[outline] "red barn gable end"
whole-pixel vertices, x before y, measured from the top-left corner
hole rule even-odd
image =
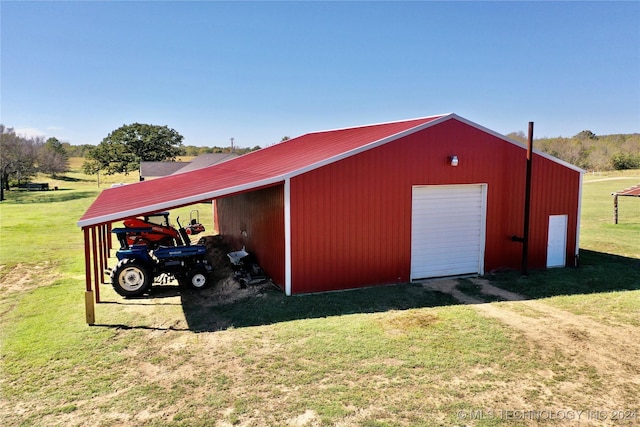
[[[103,191],[78,224],[84,228],[115,221],[121,218],[213,199],[215,227],[234,247],[244,246],[255,255],[267,273],[289,294],[325,291],[403,282],[435,276],[477,274],[504,268],[520,268],[522,246],[510,237],[522,234],[526,159],[526,149],[507,138],[453,114],[420,119],[312,133],[204,169]],[[582,170],[538,151],[533,159],[529,264],[531,268],[572,265],[577,256]],[[458,158],[457,166],[452,165],[452,156]],[[118,200],[119,208],[113,209],[113,200]]]
[[[446,186],[451,191],[471,185],[485,188],[483,244],[479,267],[463,273],[478,273],[505,268],[519,268],[521,261],[521,243],[511,241],[512,235],[522,235],[526,159],[524,147],[456,118],[430,126],[359,153],[292,176],[282,190],[273,192],[274,197],[288,205],[290,236],[290,249],[287,255],[286,246],[275,247],[274,242],[260,242],[238,236],[238,224],[251,224],[255,228],[264,219],[260,209],[248,209],[253,193],[242,196],[242,205],[231,197],[217,201],[217,209],[221,217],[234,219],[220,222],[220,232],[237,243],[250,243],[261,260],[272,253],[286,260],[273,272],[281,284],[290,283],[289,293],[301,293],[344,289],[379,284],[400,283],[421,277],[412,277],[412,220],[412,188]],[[538,154],[534,157],[529,258],[530,268],[544,268],[547,264],[547,247],[550,215],[566,215],[565,264],[573,264],[577,249],[581,171],[547,156]],[[307,144],[321,144],[325,138],[335,138],[338,134],[329,133],[305,138]],[[276,228],[285,218],[263,225],[265,229]],[[456,215],[443,204],[441,212],[444,216]],[[459,164],[452,167],[450,158],[455,154]],[[260,192],[255,192],[256,200],[264,195]]]

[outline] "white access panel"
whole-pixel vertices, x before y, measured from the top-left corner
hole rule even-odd
[[[553,267],[564,267],[566,264],[566,249],[567,237],[568,215],[550,215],[549,218],[548,237],[547,252],[547,260],[546,265],[548,268]]]
[[[411,280],[427,278],[468,274],[484,274],[484,261],[486,218],[486,202],[487,184],[466,184],[464,185],[438,185],[414,186],[412,190],[412,229],[411,252]]]

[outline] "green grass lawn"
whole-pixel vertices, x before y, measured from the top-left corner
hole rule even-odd
[[[191,292],[138,300],[123,300],[107,287],[102,290],[107,303],[96,306],[97,326],[86,326],[84,314],[84,269],[82,233],[75,223],[100,191],[94,178],[76,171],[59,180],[37,179],[59,187],[59,191],[39,192],[10,191],[0,206],[0,256],[1,424],[10,426],[53,425],[101,426],[344,425],[350,426],[529,425],[533,423],[493,416],[464,418],[471,411],[507,410],[638,409],[639,382],[630,381],[633,370],[611,379],[594,366],[552,347],[532,343],[515,330],[443,294],[413,284],[286,298],[278,290],[266,290],[255,297],[218,305]],[[640,170],[586,177],[583,192],[580,267],[532,272],[527,278],[510,272],[490,278],[497,285],[534,298],[548,306],[610,326],[638,332],[640,307],[640,199],[621,200],[620,224],[612,225],[612,192],[640,183]],[[101,177],[101,189],[115,182],[134,182],[136,175]],[[172,212],[172,218],[189,216],[190,207]],[[206,204],[200,210],[202,219],[210,222]],[[564,424],[553,419],[544,425]],[[628,420],[614,425],[634,425]]]

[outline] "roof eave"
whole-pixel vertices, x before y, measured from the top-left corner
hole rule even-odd
[[[142,215],[146,213],[155,212],[208,201],[216,198],[244,192],[263,187],[271,186],[279,183],[284,182],[285,178],[281,176],[271,178],[252,182],[253,183],[231,187],[178,199],[174,199],[169,202],[159,203],[125,211],[121,211],[113,214],[97,216],[86,219],[81,219],[76,223],[80,228],[90,227],[102,224],[110,223],[134,216]]]

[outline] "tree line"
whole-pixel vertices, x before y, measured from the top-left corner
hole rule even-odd
[[[229,153],[233,152],[239,155],[245,154],[249,152],[257,150],[261,148],[261,146],[257,145],[253,147],[234,147],[233,149],[229,146],[209,146],[211,147],[201,146],[186,145],[181,147],[180,156],[196,157],[202,154],[223,153]],[[73,145],[67,142],[62,142],[62,146],[67,154],[71,157],[86,158],[88,153],[96,148],[96,145],[91,144]]]
[[[201,154],[234,152],[241,155],[261,147],[245,148],[183,146],[183,135],[166,126],[135,123],[129,125],[124,125],[110,133],[97,146],[88,144],[74,146],[55,138],[27,137],[17,135],[13,129],[0,124],[0,200],[4,200],[4,191],[9,189],[11,185],[29,182],[38,172],[55,176],[68,172],[69,157],[84,157],[83,171],[88,174],[107,173],[128,173],[138,169],[141,161],[175,161],[178,156],[197,156]],[[616,170],[640,168],[640,134],[618,134],[598,136],[586,129],[571,138],[539,138],[534,140],[534,148],[540,150],[586,170]],[[527,139],[522,130],[506,135],[511,139],[526,145]],[[286,141],[289,137],[283,137],[281,141]]]
[[[52,136],[45,141],[43,137],[27,138],[16,134],[13,128],[8,128],[0,123],[0,200],[4,200],[4,191],[9,189],[12,182],[16,184],[28,182],[36,173],[42,173],[54,176],[65,173],[68,169],[68,161],[69,157],[61,142]]]
[[[635,169],[640,168],[640,133],[628,134],[597,135],[586,129],[570,138],[559,137],[555,138],[544,138],[534,139],[534,148],[549,154],[586,170],[593,170],[597,171]],[[507,137],[526,145],[528,140],[523,131],[509,133]]]
[[[178,156],[197,156],[201,154],[234,152],[241,155],[261,147],[246,148],[182,146],[183,136],[166,126],[134,123],[129,125],[124,125],[110,133],[97,146],[88,144],[74,146],[66,142],[62,143],[57,138],[27,137],[16,134],[14,129],[0,125],[0,200],[4,200],[4,191],[13,186],[29,182],[38,173],[48,174],[54,177],[69,171],[69,157],[80,157],[85,159],[82,169],[86,174],[97,174],[101,172],[107,174],[128,173],[138,169],[141,161],[175,161]]]

